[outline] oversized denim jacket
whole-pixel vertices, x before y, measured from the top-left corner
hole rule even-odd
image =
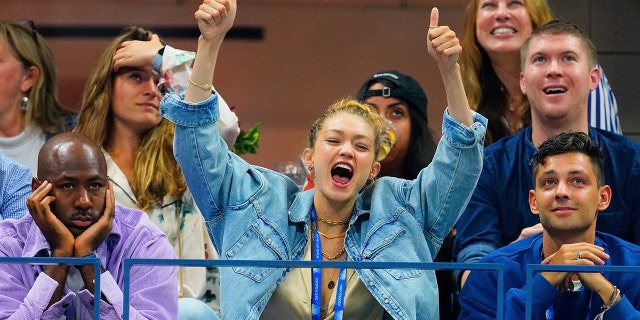
[[[217,94],[197,104],[188,104],[175,94],[165,95],[161,105],[161,114],[176,124],[174,147],[175,156],[183,170],[188,185],[206,221],[212,240],[222,259],[245,260],[301,260],[309,240],[309,223],[314,190],[300,192],[294,181],[279,173],[249,164],[228,150],[217,129],[216,122],[218,115]],[[412,181],[393,178],[381,178],[358,195],[345,239],[346,252],[352,261],[381,262],[432,262],[443,240],[467,204],[475,186],[482,168],[483,142],[487,119],[473,112],[476,122],[469,128],[462,125],[444,112],[443,135],[431,164]],[[438,319],[437,284],[433,270],[388,269],[356,270],[362,281],[390,316],[396,319]],[[282,268],[232,267],[221,271],[221,314],[223,319],[258,319],[276,287],[285,277],[290,269]]]

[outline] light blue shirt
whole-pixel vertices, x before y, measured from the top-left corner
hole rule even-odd
[[[251,165],[228,150],[217,129],[218,107],[216,94],[197,104],[188,104],[175,94],[165,95],[161,105],[161,114],[177,124],[174,139],[174,153],[183,170],[188,185],[205,219],[214,244],[222,259],[243,260],[301,260],[309,240],[309,223],[314,189],[302,193],[293,180],[274,171]],[[483,140],[486,128],[486,119],[478,114],[473,114],[476,122],[469,128],[462,125],[444,112],[443,134],[432,163],[421,171],[416,179],[412,181],[389,177],[381,178],[361,192],[358,196],[345,238],[346,251],[352,261],[379,262],[431,262],[449,231],[468,202],[482,168]],[[434,270],[388,269],[357,270],[360,279],[389,315],[396,319],[438,319],[438,293]],[[221,269],[221,315],[223,319],[258,319],[279,282],[283,280],[289,269],[281,268],[233,267]],[[348,299],[344,308],[350,308]]]
[[[32,176],[29,168],[6,156],[0,154],[0,220],[11,218],[17,219],[23,216],[27,210],[26,202],[28,197],[31,193],[31,184]]]

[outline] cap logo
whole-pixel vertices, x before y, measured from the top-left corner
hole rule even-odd
[[[396,75],[392,73],[378,73],[373,76],[374,78],[383,77],[390,77],[396,80],[400,78]]]
[[[391,95],[391,89],[388,87],[384,87],[382,91],[382,96],[385,97],[390,97]]]

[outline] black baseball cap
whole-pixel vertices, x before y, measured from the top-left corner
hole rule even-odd
[[[411,108],[415,109],[427,121],[427,106],[428,102],[426,94],[418,82],[413,78],[396,70],[387,70],[375,73],[367,80],[361,86],[357,94],[357,99],[363,101],[369,97],[375,96],[390,97],[401,99]],[[393,83],[393,87],[385,87],[381,90],[368,90],[369,86],[382,81],[379,80],[384,79]]]

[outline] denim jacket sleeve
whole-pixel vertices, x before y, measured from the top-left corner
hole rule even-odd
[[[411,198],[423,199],[427,214],[424,217],[424,231],[430,243],[440,243],[449,232],[451,228],[460,215],[467,204],[476,184],[479,175],[482,169],[483,144],[487,121],[482,115],[471,112],[475,122],[469,127],[464,126],[445,112],[443,124],[443,133],[432,162],[428,167],[422,170],[416,180],[420,184],[420,188],[413,188]],[[439,248],[429,248],[435,253]]]
[[[495,192],[496,182],[494,168],[494,163],[485,157],[484,166],[481,173],[476,187],[471,197],[470,201],[457,223],[457,234],[454,245],[454,257],[457,262],[466,263],[474,263],[501,246],[501,231],[499,210],[495,205],[501,201],[497,198],[501,196]]]
[[[174,154],[182,169],[192,194],[200,195],[194,198],[206,221],[212,220],[218,215],[223,213],[228,202],[228,198],[231,188],[233,166],[229,164],[229,158],[233,156],[220,135],[216,123],[219,117],[218,95],[214,94],[207,99],[197,103],[188,103],[184,101],[176,93],[164,96],[159,113],[176,124],[174,139]]]

